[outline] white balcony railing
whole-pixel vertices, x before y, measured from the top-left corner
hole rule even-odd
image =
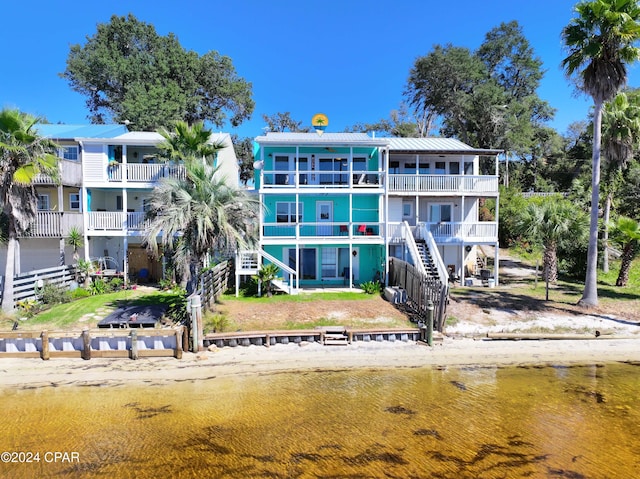
[[[498,177],[486,175],[475,176],[461,175],[430,175],[392,174],[388,176],[388,184],[389,192],[437,192],[468,193],[475,194],[498,193]]]
[[[329,171],[309,170],[288,171],[276,170],[262,172],[262,188],[313,188],[330,186],[340,188],[379,188],[383,185],[384,173],[376,171],[350,171],[346,170],[342,171],[336,170]]]
[[[126,213],[122,212],[92,212],[88,212],[88,222],[87,229],[97,231],[117,231],[124,230],[126,218]]]
[[[186,175],[184,166],[180,165],[149,164],[133,163],[129,163],[125,165],[118,163],[107,167],[106,174],[107,180],[111,182],[122,182],[125,178],[127,182],[145,183],[156,182],[163,178],[173,178],[184,179]]]
[[[81,231],[83,226],[83,218],[81,213],[73,212],[41,211],[36,214],[36,217],[25,236],[36,237],[55,237],[59,238],[67,236],[71,228],[75,226]]]
[[[63,159],[59,159],[58,166],[60,184],[67,185],[82,185],[82,164],[78,161],[72,161]],[[34,179],[34,184],[54,184],[56,183],[52,177],[42,174],[38,174]]]
[[[493,242],[497,241],[498,231],[498,226],[497,222],[446,222],[432,223],[426,222],[419,225],[430,231],[434,239],[438,242],[463,242],[467,243],[476,242]],[[387,233],[392,243],[402,242],[405,238],[401,223],[389,223],[387,227]],[[417,227],[412,227],[412,231],[415,237],[421,229]]]
[[[301,223],[267,223],[263,224],[262,239],[274,238],[272,239],[287,238],[334,238],[338,240],[358,240],[365,241],[369,239],[379,239],[383,227],[383,223],[373,222],[355,222],[351,223],[345,222],[305,222]]]
[[[128,230],[133,231],[143,231],[147,229],[150,225],[150,220],[146,219],[146,213],[142,212],[127,212],[127,226]]]
[[[146,219],[146,214],[143,212],[88,212],[88,230],[99,231],[124,231],[125,228],[130,231],[145,231],[149,226],[150,221]]]

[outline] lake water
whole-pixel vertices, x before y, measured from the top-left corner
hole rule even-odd
[[[483,478],[627,478],[640,477],[640,364],[608,364],[565,367],[492,367],[388,369],[285,373],[178,382],[168,386],[67,387],[11,390],[0,389],[2,409],[0,450],[40,454],[29,463],[0,463],[0,477],[163,478]],[[15,460],[28,460],[25,454]]]

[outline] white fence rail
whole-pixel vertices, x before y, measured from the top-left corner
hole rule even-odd
[[[75,278],[75,268],[69,265],[36,270],[14,276],[14,302],[29,299],[37,299],[37,294],[36,289],[48,283],[58,285],[59,287],[68,288],[70,284]],[[2,295],[4,287],[4,277],[2,277],[0,289],[0,303],[2,300]]]

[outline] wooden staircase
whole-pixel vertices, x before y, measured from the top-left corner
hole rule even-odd
[[[345,346],[349,344],[349,338],[347,334],[345,326],[327,326],[322,328],[322,339],[324,345],[345,345]]]
[[[417,240],[416,244],[419,254],[428,276],[433,279],[439,279],[437,268],[429,250],[426,245],[424,241]]]

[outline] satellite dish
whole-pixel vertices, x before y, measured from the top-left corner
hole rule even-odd
[[[262,161],[255,161],[253,164],[254,169],[259,170],[263,168],[264,164],[264,162]]]

